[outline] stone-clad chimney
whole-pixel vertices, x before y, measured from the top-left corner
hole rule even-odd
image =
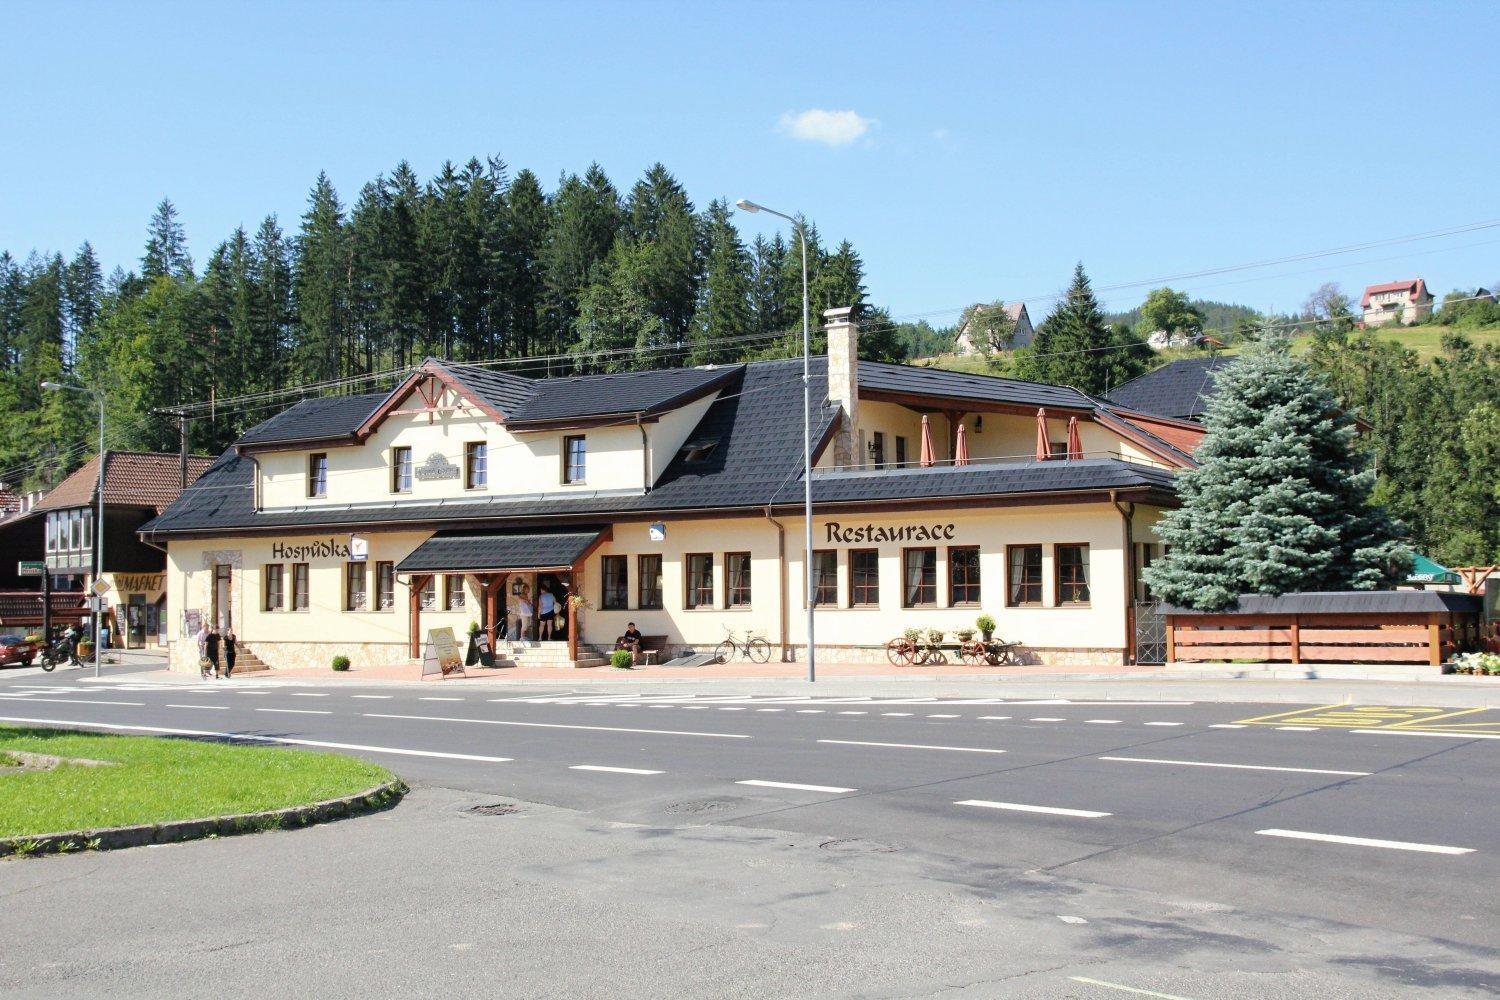
[[[854,318],[855,307],[847,306],[824,310],[828,361],[828,399],[842,409],[842,420],[833,442],[835,465],[839,467],[862,466],[864,458],[858,439],[858,326]]]

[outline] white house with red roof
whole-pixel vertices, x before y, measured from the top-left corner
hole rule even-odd
[[[1427,319],[1433,311],[1433,298],[1421,277],[1367,286],[1361,300],[1364,327],[1381,326],[1394,321],[1403,324],[1413,324]]]

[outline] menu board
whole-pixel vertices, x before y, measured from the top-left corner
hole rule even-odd
[[[462,658],[452,627],[429,628],[422,673],[424,677],[436,674],[447,676],[454,673],[464,674]]]

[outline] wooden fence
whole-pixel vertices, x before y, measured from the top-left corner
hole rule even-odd
[[[1426,612],[1260,613],[1240,614],[1168,614],[1168,661],[1213,661],[1395,663],[1441,664],[1459,652],[1481,648],[1487,636],[1478,613],[1463,611]]]
[[[40,591],[28,590],[2,590],[0,594],[0,628],[10,629],[28,626],[40,626],[43,620],[42,607],[43,596]],[[51,617],[55,624],[77,623],[87,617],[87,595],[80,591],[61,591],[50,593]]]

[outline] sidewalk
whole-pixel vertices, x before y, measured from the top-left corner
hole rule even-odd
[[[1422,705],[1459,708],[1500,706],[1500,680],[1451,675],[1416,681],[1231,676],[1222,671],[1165,670],[1159,667],[1104,667],[904,668],[867,664],[818,664],[818,682],[808,684],[805,664],[735,664],[691,669],[654,667],[624,671],[609,669],[471,668],[466,676],[420,679],[415,666],[333,672],[329,670],[277,670],[238,675],[227,684],[262,684],[329,687],[371,686],[432,691],[440,688],[478,689],[520,698],[571,692],[596,692],[610,696],[679,694],[847,697],[977,698],[1227,702],[1232,703]],[[189,686],[203,683],[197,676],[158,669],[101,679],[105,683],[120,681]]]

